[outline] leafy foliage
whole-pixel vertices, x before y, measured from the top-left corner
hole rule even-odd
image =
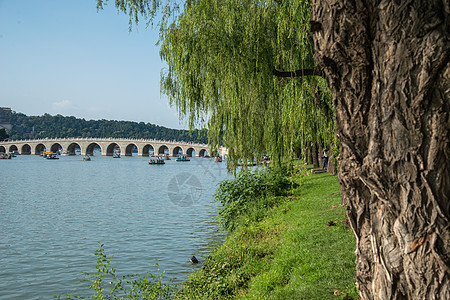
[[[42,116],[27,116],[21,113],[12,112],[7,116],[8,120],[13,126],[10,135],[12,139],[35,138],[78,137],[99,137],[159,139],[166,140],[189,141],[203,143],[207,143],[207,137],[206,130],[191,130],[193,131],[171,129],[164,127],[148,123],[140,122],[105,120],[88,120],[77,118],[70,116],[54,115],[45,114]]]
[[[163,283],[164,274],[156,275],[150,272],[142,274],[119,276],[115,267],[111,265],[112,258],[107,256],[103,244],[99,244],[100,248],[94,252],[97,257],[96,273],[82,273],[87,277],[79,283],[87,283],[87,288],[94,293],[90,296],[75,296],[71,294],[67,294],[63,296],[54,296],[58,299],[148,299],[170,299],[175,289],[175,284],[171,283],[167,284]],[[158,262],[156,264],[157,271],[159,272]]]
[[[5,128],[1,128],[0,131],[0,141],[2,141],[10,137],[9,136],[6,132],[6,129]]]
[[[243,222],[262,220],[268,209],[279,203],[281,196],[286,195],[288,191],[294,184],[285,176],[286,172],[281,170],[281,168],[268,168],[255,171],[251,171],[248,169],[244,169],[231,179],[222,181],[219,185],[215,195],[216,201],[221,203],[222,205],[218,213],[222,226],[227,230],[232,231]]]
[[[285,1],[265,0],[198,0],[184,1],[184,7],[179,7],[176,1],[136,0],[116,1],[116,8],[130,15],[130,22],[139,20],[138,15],[151,22],[158,11],[162,14],[159,24],[160,34],[160,57],[167,62],[168,68],[162,72],[161,87],[172,104],[176,106],[181,116],[188,118],[191,126],[200,123],[208,123],[209,145],[224,144],[229,150],[229,157],[233,163],[240,159],[269,154],[276,165],[285,158],[293,157],[298,151],[311,143],[328,145],[331,149],[335,138],[334,109],[331,94],[324,79],[319,76],[302,76],[302,70],[315,68],[309,30],[310,0]],[[280,77],[278,71],[299,71],[287,77]],[[98,0],[99,8],[107,0]]]

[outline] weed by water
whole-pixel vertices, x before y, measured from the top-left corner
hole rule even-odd
[[[99,249],[94,252],[97,258],[96,272],[92,273],[84,272],[85,279],[77,283],[85,285],[85,288],[80,288],[84,293],[88,289],[92,294],[88,296],[75,295],[71,294],[67,294],[63,296],[56,296],[53,298],[70,300],[79,299],[171,299],[177,286],[171,280],[170,283],[163,283],[164,273],[160,273],[158,262],[156,262],[156,268],[159,275],[149,272],[145,274],[126,275],[118,276],[116,268],[111,264],[112,258],[107,256],[105,250],[104,245],[99,243]]]

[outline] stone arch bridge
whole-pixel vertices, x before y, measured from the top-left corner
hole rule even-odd
[[[176,156],[179,154],[185,154],[188,156],[196,156],[200,157],[208,155],[208,145],[202,144],[179,142],[159,140],[108,138],[55,138],[51,139],[16,140],[0,142],[0,153],[16,152],[21,155],[39,155],[43,152],[47,151],[56,152],[61,150],[66,152],[70,155],[75,155],[78,148],[82,155],[94,155],[94,149],[100,149],[102,156],[113,156],[114,151],[120,148],[121,156],[132,156],[133,150],[137,149],[138,156],[148,156],[152,154],[167,154],[171,156]]]

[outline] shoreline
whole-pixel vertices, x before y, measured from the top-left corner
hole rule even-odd
[[[178,299],[262,299],[357,299],[358,295],[355,284],[355,240],[352,232],[348,230],[346,223],[345,208],[341,206],[341,195],[336,175],[331,176],[327,173],[320,174],[296,175],[291,178],[300,185],[281,200],[279,205],[270,208],[266,216],[261,220],[238,226],[216,250],[212,252],[201,268],[190,275],[188,280],[184,282],[176,297]]]

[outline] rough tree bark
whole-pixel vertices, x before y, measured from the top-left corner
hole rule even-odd
[[[356,237],[357,284],[363,299],[450,299],[449,284],[449,258],[450,238],[449,233],[450,159],[450,119],[449,115],[450,97],[450,50],[449,36],[450,10],[448,0],[386,0],[372,1],[350,0],[312,0],[312,23],[316,62],[323,67],[334,95],[338,138],[343,143],[339,161],[339,176],[344,202],[348,207],[348,216]]]

